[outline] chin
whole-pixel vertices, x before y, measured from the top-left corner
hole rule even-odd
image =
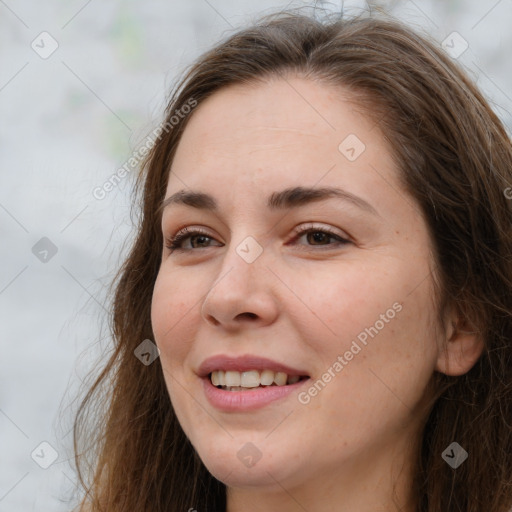
[[[216,472],[217,467],[213,468],[213,471],[208,468],[210,472],[216,479],[220,481],[228,487],[235,488],[269,487],[276,484],[276,481],[262,468],[257,469],[255,468],[248,469],[246,468],[242,469],[231,466],[228,471]]]
[[[211,474],[217,479],[229,487],[241,487],[274,486],[277,482],[287,478],[290,468],[283,459],[279,464],[279,455],[275,453],[275,449],[260,447],[260,449],[250,442],[246,443],[234,440],[212,451],[210,446],[202,450],[200,446],[196,449],[203,463]]]

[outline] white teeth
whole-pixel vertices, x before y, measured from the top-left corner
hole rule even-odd
[[[260,371],[256,370],[244,371],[245,372],[216,370],[211,372],[211,381],[214,386],[218,387],[220,386],[231,391],[238,391],[245,389],[256,388],[260,386],[269,386],[274,385],[283,386],[287,384],[294,384],[300,380],[299,375],[289,376],[284,372],[276,372],[269,370]]]
[[[274,380],[274,372],[269,370],[265,370],[261,372],[260,381],[261,381],[261,385],[267,385],[267,386],[272,384]]]
[[[276,385],[281,386],[282,386],[286,385],[287,378],[287,374],[282,372],[277,372],[274,377],[274,381]]]
[[[247,388],[254,388],[260,386],[260,375],[258,371],[254,370],[251,371],[241,372],[240,386]]]
[[[241,377],[240,372],[234,371],[228,371],[226,372],[225,373],[225,386],[231,387],[236,386],[240,386]],[[224,373],[225,372],[220,371],[218,372],[220,373]]]

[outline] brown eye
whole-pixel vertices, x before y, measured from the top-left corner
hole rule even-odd
[[[325,227],[320,228],[312,226],[312,227],[304,228],[296,231],[296,235],[293,240],[294,242],[304,237],[307,241],[309,246],[335,247],[341,245],[345,245],[351,242],[345,238]],[[334,243],[329,243],[329,240],[334,240]]]
[[[195,229],[193,230],[189,230],[186,228],[179,232],[173,237],[166,240],[166,246],[171,252],[176,251],[187,251],[198,248],[205,248],[210,247],[207,245],[203,245],[214,239],[206,233],[200,230]],[[191,248],[183,248],[182,246],[184,241],[190,239],[191,243]],[[194,246],[194,241],[196,241],[196,246]]]

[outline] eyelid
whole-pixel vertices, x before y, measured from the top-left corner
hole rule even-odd
[[[325,232],[334,237],[339,238],[347,242],[352,242],[352,237],[347,233],[338,229],[325,225],[318,224],[314,222],[307,222],[309,223],[304,223],[297,226],[293,229],[293,233],[298,236],[302,236],[309,231],[321,231]]]
[[[337,248],[341,245],[352,244],[354,243],[351,236],[330,226],[320,225],[314,222],[310,222],[297,225],[292,231],[293,236],[287,243],[295,242],[300,238],[312,232],[322,232],[326,234],[331,238],[337,239],[336,243],[321,245],[306,245],[298,244],[302,250],[309,250],[316,247],[319,250],[327,250]],[[180,229],[172,236],[165,238],[165,245],[171,253],[175,251],[186,252],[195,252],[196,249],[185,249],[178,247],[182,242],[189,239],[194,236],[204,236],[216,242],[216,238],[203,228],[197,227],[192,225]],[[207,249],[212,246],[202,248]]]
[[[191,237],[191,236],[202,235],[213,240],[216,238],[203,228],[194,226],[192,225],[181,228],[173,235],[164,238],[167,248],[171,250],[176,250],[176,248],[172,248],[171,244],[180,242],[181,240],[185,240]]]
[[[350,240],[352,238],[345,232],[339,232],[328,226],[322,225],[317,224],[313,222],[306,223],[300,224],[298,226],[294,227],[292,231],[295,235],[300,234],[304,234],[304,232],[310,229],[317,229],[320,231],[325,231],[332,235],[337,236],[344,239]],[[187,226],[178,230],[173,236],[168,237],[174,239],[179,236],[186,233],[197,234],[202,234],[209,237],[214,238],[209,232],[200,227],[196,227],[192,225],[193,226]]]

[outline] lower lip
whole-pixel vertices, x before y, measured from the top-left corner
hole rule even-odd
[[[246,391],[229,391],[218,388],[213,385],[209,377],[204,377],[203,382],[204,391],[208,400],[213,406],[222,411],[228,412],[241,411],[248,411],[257,409],[288,396],[302,386],[310,378],[301,380],[293,384],[282,386],[271,386],[256,388]]]

